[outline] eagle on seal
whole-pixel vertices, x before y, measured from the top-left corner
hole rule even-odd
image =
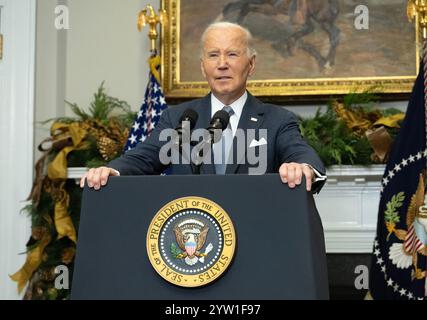
[[[210,250],[205,250],[205,253],[201,253],[200,251],[205,244],[207,236],[209,229],[204,223],[197,219],[187,219],[180,223],[179,223],[173,228],[178,246],[183,252],[177,258],[183,259],[187,264],[191,266],[195,264],[200,260],[203,264],[204,258]],[[211,247],[213,246],[210,244],[208,245]]]

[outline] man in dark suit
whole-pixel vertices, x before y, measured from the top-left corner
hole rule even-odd
[[[121,157],[111,162],[107,166],[89,170],[81,180],[81,187],[87,181],[89,187],[98,189],[106,184],[109,176],[159,174],[169,167],[173,174],[192,174],[192,167],[188,164],[173,163],[168,164],[161,161],[160,152],[166,141],[161,141],[160,135],[163,130],[176,128],[183,112],[190,107],[200,115],[195,128],[206,128],[213,114],[222,109],[230,114],[230,124],[223,132],[222,141],[213,146],[213,151],[229,142],[227,154],[234,154],[233,161],[227,165],[217,160],[212,164],[208,163],[201,166],[200,174],[248,174],[254,166],[246,156],[240,158],[237,151],[241,142],[235,137],[239,129],[248,132],[252,129],[258,137],[246,143],[245,150],[262,147],[266,154],[266,161],[263,173],[272,173],[279,172],[282,181],[292,188],[300,184],[304,174],[308,191],[318,192],[326,179],[324,166],[316,153],[301,137],[295,115],[281,107],[262,103],[246,91],[247,79],[254,74],[256,53],[251,46],[252,38],[249,31],[238,25],[225,22],[211,24],[202,35],[201,70],[212,91],[208,96],[167,109],[163,114],[157,126],[148,139]],[[261,129],[265,129],[267,133],[266,138],[260,136]]]

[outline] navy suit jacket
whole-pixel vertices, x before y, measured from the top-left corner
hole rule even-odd
[[[291,112],[279,106],[263,103],[248,93],[248,97],[239,120],[238,128],[245,130],[250,129],[255,129],[255,137],[259,139],[259,129],[267,129],[267,162],[266,173],[277,173],[281,164],[292,162],[309,164],[318,170],[321,174],[325,174],[324,165],[316,153],[301,136],[296,116]],[[209,93],[206,97],[188,102],[166,109],[156,127],[148,138],[143,143],[139,143],[135,148],[127,152],[121,157],[110,162],[108,166],[119,171],[121,175],[147,175],[160,174],[170,167],[171,174],[193,174],[190,164],[172,164],[168,166],[163,165],[159,158],[159,151],[166,142],[159,141],[160,130],[176,128],[183,112],[189,108],[195,110],[199,116],[195,129],[202,128],[207,128],[211,119],[211,97]],[[226,174],[248,174],[250,168],[258,165],[248,163],[246,155],[243,159],[237,159],[231,164],[227,165]],[[215,174],[215,166],[211,164],[202,164],[200,174]],[[319,192],[325,181],[319,181],[313,185],[313,192]],[[233,154],[237,154],[236,137],[233,142]]]

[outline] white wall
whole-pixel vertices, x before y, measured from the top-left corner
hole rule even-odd
[[[140,107],[145,91],[148,74],[147,62],[149,54],[148,30],[146,26],[140,34],[136,27],[138,12],[150,2],[154,5],[160,1],[136,0],[73,0],[69,1],[71,30],[67,31],[67,52],[66,99],[75,102],[81,106],[87,106],[92,99],[92,95],[104,79],[107,90],[112,95],[125,100],[136,110]]]
[[[9,279],[9,275],[14,273],[21,267],[25,260],[25,255],[18,255],[26,249],[25,245],[29,236],[29,219],[20,212],[30,191],[32,183],[33,151],[32,147],[33,143],[34,72],[35,16],[35,2],[31,0],[0,0],[0,6],[3,6],[1,24],[1,30],[4,35],[4,58],[0,63],[0,167],[2,171],[0,187],[0,299],[18,299],[16,284]]]
[[[36,49],[36,67],[35,100],[35,151],[40,141],[49,136],[49,125],[41,124],[48,119],[65,115],[64,105],[65,75],[65,58],[64,54],[66,53],[64,40],[66,33],[55,30],[54,21],[55,16],[54,12],[55,8],[58,4],[58,0],[38,0],[37,5]],[[39,159],[39,154],[36,150],[35,155],[35,159]]]
[[[37,3],[37,42],[36,103],[35,116],[36,120],[35,147],[45,138],[49,135],[49,125],[43,125],[39,122],[52,118],[62,116],[73,116],[71,110],[65,105],[64,100],[77,103],[80,107],[88,107],[93,98],[93,94],[104,80],[108,94],[126,101],[130,104],[133,110],[139,110],[144,95],[148,77],[148,68],[147,61],[149,57],[150,44],[147,36],[147,27],[140,33],[136,28],[138,12],[150,3],[158,10],[161,1],[136,0],[40,0]],[[56,16],[54,10],[58,4],[66,5],[69,10],[70,30],[56,30],[54,22]],[[36,150],[35,154],[36,160],[40,155]]]

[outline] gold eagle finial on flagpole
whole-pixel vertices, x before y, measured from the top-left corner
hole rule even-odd
[[[156,41],[158,37],[157,26],[159,24],[164,25],[168,22],[166,10],[160,9],[158,16],[151,5],[147,5],[145,9],[141,10],[138,16],[138,21],[137,26],[139,31],[141,32],[144,26],[149,25],[149,31],[148,35],[150,39],[151,43],[151,51],[156,53]]]
[[[415,19],[419,26],[422,32],[421,33],[423,41],[427,40],[427,0],[408,0],[407,9],[407,13],[409,21],[411,22]]]

